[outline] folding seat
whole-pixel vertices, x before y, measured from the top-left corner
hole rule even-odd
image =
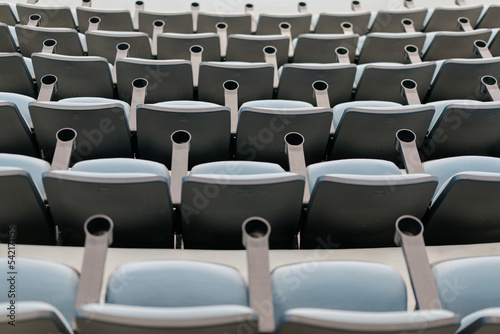
[[[0,23],[0,52],[17,52],[18,50],[17,42],[15,38],[14,38],[8,25],[4,23]]]
[[[275,69],[273,65],[263,63],[251,62],[201,62],[199,69],[198,99],[202,101],[212,102],[218,104],[224,105],[225,103],[223,83],[229,80],[233,80],[238,83],[237,94],[238,105],[248,101],[264,99],[271,99],[273,95],[273,81]]]
[[[338,47],[347,49],[350,63],[354,63],[359,36],[355,35],[327,34],[301,34],[294,41],[294,52],[293,63],[333,63],[339,61],[336,52]]]
[[[497,4],[491,4],[484,7],[488,7],[486,9],[478,21],[477,26],[476,24],[476,29],[489,28],[500,28],[500,26],[497,19],[500,14],[500,6]]]
[[[363,100],[375,100],[390,101],[403,104],[407,102],[405,97],[400,92],[402,80],[412,79],[417,85],[417,89],[418,95],[422,98],[426,95],[432,80],[436,67],[436,63],[432,62],[425,62],[414,64],[378,63],[359,65],[357,68],[355,83],[356,87],[355,91],[354,100],[358,101]]]
[[[265,61],[264,48],[268,46],[273,46],[277,50],[276,54],[277,66],[280,66],[288,62],[289,46],[289,38],[282,35],[253,35],[233,34],[228,37],[226,60],[231,61],[260,62]]]
[[[197,261],[178,260],[150,261],[125,264],[114,271],[109,280],[106,292],[106,303],[85,305],[78,311],[76,321],[81,334],[89,333],[100,334],[112,332],[126,333],[132,331],[143,333],[177,332],[194,333],[235,333],[242,330],[252,333],[257,332],[258,314],[249,307],[248,290],[244,279],[236,269],[222,265]]]
[[[282,14],[266,14],[264,13],[259,15],[257,26],[256,34],[261,35],[279,34],[283,32],[282,31],[281,23],[286,22],[289,26],[291,38],[296,38],[300,34],[310,33],[310,30],[312,17],[311,13]]]
[[[425,33],[416,32],[414,33],[371,33],[365,36],[360,37],[358,45],[360,52],[358,63],[361,64],[379,62],[392,62],[404,64],[410,63],[410,62],[405,53],[405,47],[409,45],[417,46],[418,50],[422,50],[426,37]]]
[[[133,87],[132,83],[135,79],[140,78],[146,79],[148,83],[146,91],[145,103],[155,103],[173,100],[193,100],[193,75],[192,67],[189,61],[183,60],[153,60],[133,58],[119,58],[115,65],[117,76],[117,81],[118,95],[121,100],[131,103],[133,94]]]
[[[424,24],[424,22],[428,12],[427,8],[416,8],[406,9],[399,10],[380,10],[377,12],[370,29],[370,32],[390,32],[394,33],[399,32],[409,32],[422,31]]]
[[[50,166],[47,162],[37,158],[14,154],[1,153],[0,156],[0,197],[2,205],[0,212],[2,232],[0,241],[3,243],[9,243],[9,232],[13,227],[15,230],[15,243],[22,244],[54,245],[56,237],[55,229],[50,219],[44,202],[45,192],[42,182],[42,173],[46,172],[50,170]]]
[[[53,6],[50,5],[44,6],[36,4],[18,3],[16,5],[20,24],[27,25],[30,20],[30,16],[34,14],[38,14],[40,18],[38,25],[42,27],[55,27],[76,29],[76,27],[74,15],[70,7],[57,5]]]
[[[197,33],[217,32],[216,24],[221,23],[225,23],[227,26],[227,35],[236,34],[251,34],[251,15],[246,13],[242,14],[236,13],[209,13],[201,12],[198,14],[197,25]]]
[[[119,44],[124,43],[130,44],[126,54],[131,57],[150,59],[152,58],[151,41],[148,35],[142,32],[120,32],[110,31],[94,30],[92,31],[87,31],[85,35],[88,49],[89,56],[98,56],[106,58],[109,63],[114,63],[117,55],[117,48]]]
[[[19,53],[2,53],[0,55],[0,91],[16,93],[32,97],[36,97],[37,94],[35,88],[33,78],[33,68],[31,59],[25,58]]]
[[[308,262],[288,265],[276,268],[271,275],[275,318],[279,334],[298,333],[309,333],[313,334],[328,333],[338,334],[357,333],[416,333],[453,334],[458,327],[458,322],[453,312],[444,310],[422,309],[407,313],[407,291],[403,278],[394,268],[385,264],[356,261],[323,261],[319,262]]]
[[[496,102],[482,102],[471,100],[445,100],[426,104],[436,108],[436,112],[430,125],[428,134],[421,148],[421,157],[425,160],[432,160],[447,157],[466,155],[479,155],[492,156],[496,157],[500,156],[500,138],[497,134],[497,130],[500,125],[499,113],[500,109],[500,103]]]
[[[352,29],[353,34],[366,35],[369,29],[368,25],[370,21],[371,13],[367,11],[361,12],[347,12],[343,13],[331,12],[321,12],[318,17],[313,16],[314,33],[321,34],[321,33],[334,34],[338,34],[345,33],[345,29]]]
[[[500,59],[496,58],[488,59],[450,59],[438,62],[438,66],[429,91],[425,100],[429,102],[444,100],[459,99],[465,99],[485,101],[490,101],[488,95],[480,89],[481,85],[481,78],[486,75],[492,76],[498,78],[500,77]]]
[[[291,132],[298,132],[305,138],[304,147],[306,165],[321,161],[325,155],[332,121],[332,112],[331,108],[314,107],[308,103],[299,101],[277,100],[264,100],[244,103],[239,110],[238,125],[236,137],[236,148],[235,157],[239,160],[251,160],[271,162],[279,164],[284,168],[288,168],[288,161],[285,149],[284,137]]]
[[[31,57],[32,53],[41,52],[44,48],[44,41],[51,38],[57,42],[53,52],[59,54],[75,56],[83,56],[84,54],[85,36],[77,32],[74,28],[72,29],[68,28],[36,27],[24,25],[16,25],[16,31],[21,53],[26,57]]]
[[[333,110],[333,125],[335,130],[332,143],[327,154],[329,160],[352,158],[369,158],[389,160],[397,164],[401,162],[399,153],[394,149],[395,135],[400,129],[409,129],[416,133],[418,140],[417,147],[422,144],[434,114],[434,107],[430,105],[414,105],[404,106],[391,102],[363,101],[355,101],[336,105]]]
[[[57,77],[57,89],[52,96],[54,100],[58,100],[71,97],[96,97],[113,98],[114,96],[110,66],[105,58],[92,56],[81,56],[83,57],[39,53],[32,54],[33,65],[37,82],[41,82],[42,77],[48,74],[53,75]]]
[[[10,26],[14,26],[19,23],[18,19],[14,13],[15,6],[16,5],[7,3],[4,3],[0,4],[0,22],[4,23]]]
[[[143,104],[137,108],[137,137],[139,154],[140,158],[160,162],[171,168],[172,160],[172,149],[171,136],[176,130],[187,130],[191,136],[188,164],[189,169],[198,164],[212,161],[227,160],[229,156],[230,138],[230,111],[225,107],[211,103],[198,101],[173,101],[154,104]]]
[[[0,93],[0,152],[27,155],[29,156],[40,157],[40,150],[31,129],[31,117],[28,108],[28,104],[35,101],[33,98],[15,93]]]
[[[270,248],[289,249],[293,247],[300,220],[304,187],[304,177],[293,173],[288,173],[278,165],[268,163],[248,161],[228,161],[202,164],[194,167],[189,175],[183,179],[182,188],[181,213],[182,219],[182,233],[185,248],[212,249],[241,249],[241,222],[254,215],[265,218],[271,225],[274,232],[270,239]]]
[[[356,75],[356,65],[352,64],[341,64],[337,63],[325,64],[313,64],[303,63],[297,64],[286,64],[279,69],[280,79],[277,95],[278,99],[289,100],[297,100],[307,102],[312,104],[316,103],[313,92],[313,83],[317,81],[322,81],[326,82],[329,88],[328,95],[331,106],[344,102],[350,101],[352,93],[355,75]]]
[[[461,18],[465,18],[470,22],[471,27],[475,27],[478,20],[483,9],[483,5],[472,5],[468,6],[442,7],[430,8],[425,22],[423,31],[427,32],[438,31],[460,31],[462,28],[458,21]]]
[[[477,58],[481,56],[474,51],[474,42],[477,40],[487,41],[490,39],[491,31],[483,29],[466,32],[445,32],[429,33],[422,49],[423,57],[421,58],[425,61],[428,61],[453,58]]]
[[[54,222],[58,225],[63,245],[83,246],[84,236],[82,224],[87,218],[96,214],[103,214],[108,216],[114,221],[113,243],[114,247],[141,248],[172,248],[174,243],[172,208],[169,189],[170,179],[169,173],[164,165],[151,161],[121,158],[112,159],[97,159],[85,161],[75,164],[71,171],[52,171],[44,174],[43,180]]]
[[[190,50],[193,45],[201,46],[203,49],[202,60],[207,61],[221,61],[220,37],[215,33],[180,34],[178,33],[164,33],[159,35],[158,36],[158,59],[183,59],[187,60],[191,58]]]
[[[75,314],[74,308],[76,299],[79,281],[78,273],[72,268],[58,263],[19,257],[15,259],[15,270],[14,281],[9,281],[12,270],[9,266],[10,257],[1,258],[2,269],[7,279],[1,280],[0,286],[6,293],[0,297],[0,302],[2,318],[0,322],[0,332],[5,333],[51,333],[72,334],[71,324]],[[14,322],[10,317],[9,308],[14,305]],[[7,293],[11,288],[11,282],[15,287],[12,295]],[[11,304],[11,300],[15,300],[15,304]],[[11,320],[15,325],[9,324]]]
[[[89,20],[93,17],[97,17],[100,19],[99,28],[100,30],[113,31],[132,31],[134,30],[131,16],[129,10],[121,9],[101,9],[86,7],[77,7],[76,12],[79,24],[79,29],[81,33],[85,33],[89,27]]]
[[[138,28],[139,31],[147,33],[151,37],[153,37],[153,33],[154,27],[153,25],[155,21],[160,20],[164,21],[163,32],[176,33],[193,33],[193,17],[191,12],[171,12],[147,11],[141,10],[138,14],[139,25]]]

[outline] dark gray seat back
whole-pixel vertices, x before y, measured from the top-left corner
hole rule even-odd
[[[212,32],[217,32],[216,23],[223,22],[227,24],[227,34],[251,34],[251,14],[225,13],[220,13],[216,14],[200,12],[198,15],[197,30],[198,33]]]
[[[226,60],[231,61],[260,62],[266,61],[265,60],[263,49],[268,46],[274,46],[277,50],[276,56],[277,60],[277,65],[280,66],[288,62],[288,58],[289,40],[286,36],[280,35],[261,36],[237,34],[228,36]]]
[[[116,9],[112,10],[108,9],[101,9],[86,7],[77,7],[76,11],[79,24],[79,32],[85,33],[88,29],[89,23],[89,19],[95,16],[100,18],[99,28],[100,30],[123,31],[133,31],[133,25],[131,16],[129,11],[124,9]]]
[[[363,12],[329,13],[320,13],[314,32],[317,33],[327,33],[342,34],[343,32],[341,25],[344,22],[348,22],[352,24],[354,33],[360,35],[364,35],[368,33],[368,26],[371,16],[371,12]]]
[[[429,46],[423,55],[422,60],[427,61],[454,58],[480,58],[480,56],[474,52],[474,41],[478,40],[482,40],[487,43],[490,38],[491,32],[490,30],[478,30],[470,32],[441,32],[437,33]]]
[[[405,32],[401,21],[404,19],[409,19],[413,21],[413,25],[416,31],[422,31],[424,24],[425,19],[428,11],[427,8],[417,8],[413,9],[399,10],[394,11],[390,10],[379,10],[375,18],[372,26],[369,32]]]
[[[69,28],[76,29],[76,25],[70,7],[64,6],[59,6],[55,7],[51,6],[36,5],[24,3],[17,3],[16,6],[19,18],[20,24],[26,25],[29,21],[30,16],[34,14],[38,14],[41,18],[39,22],[39,26],[44,27],[64,27]]]
[[[32,77],[24,60],[22,55],[18,53],[0,53],[0,76],[3,80],[0,80],[0,91],[16,93],[32,97],[36,97],[37,95]]]
[[[76,56],[83,56],[84,54],[83,48],[78,33],[75,29],[63,28],[53,28],[35,27],[23,25],[17,25],[16,28],[20,50],[24,57],[31,57],[32,53],[41,52],[43,48],[43,42],[47,39],[53,39],[57,41],[57,44],[55,48],[55,53],[58,54]]]
[[[366,35],[366,39],[360,52],[358,63],[360,64],[380,62],[392,62],[404,64],[409,64],[410,62],[405,55],[405,46],[410,45],[414,45],[421,51],[426,38],[424,33],[371,33]]]
[[[259,21],[258,19],[256,34],[262,35],[279,34],[281,33],[280,27],[280,23],[285,22],[289,23],[291,25],[290,29],[291,29],[292,38],[296,38],[300,34],[309,33],[311,24],[312,16],[310,13],[284,14],[266,14],[264,13],[259,15]]]
[[[157,20],[162,20],[165,24],[163,28],[163,32],[182,33],[193,33],[193,27],[192,12],[169,12],[143,11],[139,11],[139,31],[147,33],[151,37],[153,37],[153,22]]]
[[[435,8],[424,29],[425,32],[440,31],[459,31],[461,30],[457,20],[460,17],[465,17],[469,20],[472,27],[476,26],[479,17],[483,9],[483,5],[476,5],[474,6],[466,6],[444,7],[439,7]]]
[[[190,60],[191,57],[190,52],[190,48],[194,45],[202,46],[203,50],[202,59],[205,61],[221,61],[220,46],[220,40],[218,35],[214,33],[185,34],[169,33],[165,33],[158,36],[158,59],[179,59]]]
[[[96,31],[87,31],[85,35],[87,43],[88,53],[91,56],[98,56],[106,58],[112,65],[115,61],[117,51],[116,46],[121,43],[127,43],[131,46],[128,50],[128,56],[147,59],[152,59],[151,42],[149,37],[146,33],[134,32],[107,32],[98,30]]]
[[[337,61],[335,51],[336,48],[341,47],[346,48],[349,52],[350,63],[354,63],[359,35],[323,34],[304,34],[298,36],[295,47],[293,61],[295,63],[333,63]]]

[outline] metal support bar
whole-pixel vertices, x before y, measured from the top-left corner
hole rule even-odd
[[[135,4],[135,12],[133,20],[133,26],[135,30],[138,30],[139,28],[139,11],[143,11],[145,9],[145,5],[143,1],[136,1]]]
[[[299,2],[298,5],[298,12],[301,13],[308,13],[307,5],[306,2]]]
[[[404,1],[404,5],[407,9],[411,9],[416,8],[415,4],[414,4],[413,0],[406,0]]]
[[[420,105],[421,103],[418,93],[417,87],[417,83],[413,80],[409,79],[406,79],[401,82],[401,94],[406,100],[409,106],[410,105]]]
[[[289,57],[293,57],[294,52],[293,45],[291,30],[291,25],[287,22],[282,22],[279,24],[281,35],[285,36],[289,38],[289,48],[288,55]]]
[[[406,129],[400,129],[396,134],[396,149],[401,155],[407,174],[416,174],[425,173],[419,154],[418,149],[416,143],[416,136],[414,132],[410,130]]]
[[[238,118],[239,105],[238,102],[238,90],[239,86],[238,82],[232,80],[228,80],[223,83],[225,103],[226,107],[230,108],[231,128],[231,135],[236,133]]]
[[[91,7],[92,3],[91,0],[82,0],[82,2],[81,6],[84,7]]]
[[[130,44],[121,42],[123,43],[116,44],[116,50],[117,50],[115,58],[115,62],[113,68],[112,75],[112,79],[113,83],[117,83],[117,77],[116,68],[117,60],[123,58],[127,58],[130,47]]]
[[[243,244],[246,249],[248,273],[249,293],[250,307],[258,313],[259,319],[258,325],[260,333],[271,333],[275,331],[274,310],[270,275],[269,254],[269,236],[271,232],[271,227],[268,221],[260,217],[250,217],[242,223]]]
[[[349,51],[347,48],[341,47],[337,47],[335,50],[336,57],[336,61],[339,63],[350,64]]]
[[[220,47],[221,57],[225,57],[226,56],[227,48],[227,24],[223,22],[220,22],[216,24],[217,35],[219,36],[220,42]]]
[[[328,94],[328,90],[329,86],[326,82],[321,80],[316,80],[318,81],[313,82],[312,86],[313,90],[313,94],[316,101],[316,105],[319,107],[330,108],[330,103]]]
[[[56,76],[51,74],[46,74],[48,75],[43,76],[40,81],[41,85],[37,100],[39,102],[43,102],[50,101],[53,93],[57,91],[57,80],[58,80]]]
[[[474,42],[474,52],[482,58],[491,58],[493,57],[490,51],[487,46],[487,44],[485,41],[481,40],[477,40],[475,41]]]
[[[353,11],[358,12],[362,10],[361,7],[360,1],[355,1],[357,0],[353,1],[352,2],[351,7]]]
[[[481,91],[489,96],[489,98],[493,101],[500,101],[500,91],[497,80],[495,77],[491,76],[483,76],[481,79]]]
[[[56,49],[57,41],[54,39],[45,39],[43,43],[42,53],[47,53],[51,54],[52,53],[56,53]]]
[[[172,201],[173,205],[179,205],[181,202],[182,180],[188,173],[188,164],[190,145],[191,136],[189,132],[182,130],[178,130],[171,134],[172,150],[171,184],[170,188]]]
[[[29,16],[29,22],[28,20],[27,26],[31,26],[35,27],[39,25],[41,18],[42,17],[38,14],[33,14]]]
[[[342,22],[341,24],[341,28],[343,32],[344,35],[354,35],[353,26],[350,22]]]
[[[464,17],[459,17],[457,20],[459,28],[464,31],[467,32],[473,31],[474,30],[468,18]]]
[[[193,80],[193,86],[198,88],[199,73],[199,69],[201,61],[202,61],[203,47],[198,45],[192,45],[190,49]]]
[[[265,62],[271,65],[273,65],[274,69],[273,88],[277,88],[279,83],[277,60],[276,56],[277,54],[277,49],[273,46],[267,46],[263,48],[264,58],[265,58]]]
[[[305,177],[305,185],[303,199],[303,203],[306,204],[308,203],[310,198],[310,194],[306,170],[306,166],[304,150],[303,145],[304,141],[304,137],[300,133],[294,132],[290,132],[285,135],[285,151],[288,157],[289,166],[290,172],[295,173],[301,175]]]
[[[197,28],[198,16],[200,10],[200,6],[199,3],[195,2],[191,3],[191,9],[193,24],[193,32],[197,32]]]
[[[405,215],[399,218],[396,223],[395,243],[402,248],[405,260],[408,270],[417,305],[417,309],[422,310],[442,309],[442,307],[430,266],[423,237],[423,232],[424,228],[421,222],[415,216]]]
[[[76,149],[76,140],[77,134],[75,130],[71,128],[61,128],[56,134],[56,138],[57,140],[52,162],[51,166],[51,170],[68,170],[72,152]]]
[[[153,56],[157,56],[158,52],[157,44],[158,40],[158,35],[163,33],[165,24],[166,23],[162,20],[155,20],[153,23],[153,30],[152,49],[152,54]]]
[[[412,33],[416,32],[415,27],[414,29],[414,24],[413,20],[412,20],[408,18],[405,18],[401,20],[402,27],[404,32],[408,33]]]
[[[256,32],[256,18],[254,9],[254,5],[250,3],[247,3],[245,6],[245,12],[246,14],[250,14],[251,18],[251,32],[254,33]]]
[[[86,220],[84,224],[84,230],[86,235],[84,253],[79,285],[75,305],[76,310],[80,309],[83,305],[91,303],[99,303],[101,290],[104,278],[104,270],[106,262],[106,258],[108,247],[113,242],[113,222],[111,218],[105,215],[93,215]],[[72,326],[75,328],[75,321]]]
[[[99,25],[101,21],[100,17],[94,16],[89,18],[89,23],[87,31],[94,31],[99,29]]]
[[[137,106],[140,104],[144,104],[147,92],[148,81],[143,78],[137,78],[132,82],[133,90],[132,95],[130,112],[129,119],[129,125],[130,131],[135,132],[137,131]]]
[[[408,45],[404,47],[406,59],[408,59],[409,60],[411,64],[415,64],[420,63],[422,62],[419,51],[418,47],[417,47],[413,45]]]

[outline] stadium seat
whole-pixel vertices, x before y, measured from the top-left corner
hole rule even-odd
[[[360,52],[358,63],[362,64],[380,62],[391,62],[403,64],[407,64],[411,61],[405,56],[405,47],[409,45],[416,46],[420,51],[425,41],[425,33],[416,32],[414,33],[371,33],[365,36],[360,37],[358,45]]]
[[[458,18],[467,18],[473,28],[475,26],[483,9],[483,5],[471,5],[469,6],[439,7],[429,9],[424,27],[424,32],[443,31],[460,31],[461,29],[458,23]]]
[[[359,35],[327,34],[300,34],[294,41],[294,52],[293,63],[333,63],[337,61],[336,49],[340,47],[348,50],[348,55],[351,63],[354,63]]]
[[[362,35],[366,35],[369,29],[368,25],[372,13],[364,11],[365,12],[345,12],[341,13],[333,12],[321,12],[317,18],[313,16],[314,33],[321,34],[325,33],[328,34],[340,34],[344,33],[343,24],[347,23],[349,28],[351,28],[354,34]]]
[[[477,24],[476,29],[491,28],[499,28],[499,26],[498,22],[496,18],[500,15],[500,6],[497,4],[490,4],[486,10],[482,15],[479,20]]]
[[[258,18],[256,34],[260,35],[281,34],[280,24],[284,22],[288,23],[290,25],[291,35],[292,38],[296,38],[300,34],[310,33],[310,31],[312,16],[310,13],[282,14],[271,14],[261,13]]]
[[[139,21],[139,31],[147,33],[152,39],[153,35],[153,27],[154,21],[161,20],[165,23],[163,28],[164,32],[175,33],[193,33],[193,29],[192,12],[167,12],[151,11],[147,11],[141,10],[138,15]]]
[[[217,32],[216,24],[221,23],[225,23],[227,26],[227,35],[236,34],[251,34],[251,15],[246,13],[242,14],[236,13],[211,13],[201,12],[198,14],[197,29],[197,33]]]
[[[32,97],[36,97],[37,93],[35,89],[33,77],[33,67],[31,59],[25,58],[19,53],[0,53],[0,64],[2,79],[0,82],[0,92],[7,92],[16,93]]]
[[[77,29],[75,22],[74,14],[70,8],[71,7],[55,5],[51,6],[49,5],[45,6],[37,4],[17,3],[16,6],[20,24],[27,25],[32,14],[39,14],[40,19],[38,24],[42,27],[52,27]]]
[[[79,24],[79,32],[84,33],[89,29],[89,19],[92,17],[97,17],[100,19],[99,28],[100,30],[113,31],[133,31],[133,22],[129,11],[124,9],[100,9],[88,7],[77,7],[76,12]]]
[[[35,27],[24,25],[16,25],[16,31],[20,50],[23,56],[27,57],[31,57],[32,53],[41,52],[44,46],[44,41],[51,38],[57,42],[54,53],[73,56],[83,56],[84,54],[85,36],[78,33],[75,29],[65,28],[43,27]]]
[[[8,25],[4,23],[0,23],[0,52],[17,52],[18,50],[17,42],[15,38],[14,38]]]
[[[288,62],[289,40],[286,36],[280,35],[253,35],[233,34],[228,37],[227,51],[226,56],[226,61],[264,62],[265,58],[263,49],[268,46],[272,46],[276,48],[277,65],[280,66]]]
[[[489,30],[476,30],[469,32],[446,32],[428,33],[425,43],[422,49],[423,57],[422,57],[424,61],[428,61],[455,58],[476,58],[480,57],[474,50],[474,42],[477,40],[482,40],[486,42],[490,39],[491,31]]]
[[[379,10],[377,13],[371,26],[370,32],[390,32],[394,33],[399,32],[411,32],[406,30],[403,20],[411,20],[412,29],[417,32],[422,31],[424,23],[428,10],[425,8],[412,8],[414,9],[390,10]]]
[[[110,64],[114,64],[117,51],[117,45],[121,43],[125,43],[129,44],[128,55],[129,57],[133,57],[147,59],[152,59],[151,41],[148,35],[143,32],[121,32],[109,31],[95,30],[93,31],[87,31],[85,35],[86,39],[89,56],[98,56],[106,58]]]
[[[13,26],[19,23],[19,22],[15,14],[14,15],[15,5],[13,4],[5,3],[1,3],[3,4],[0,4],[0,22],[4,23],[10,26]]]
[[[201,46],[203,50],[202,60],[207,61],[221,61],[220,42],[219,36],[215,33],[179,34],[181,33],[164,33],[159,35],[158,36],[158,59],[180,59],[189,60],[191,57],[190,48],[195,45]]]

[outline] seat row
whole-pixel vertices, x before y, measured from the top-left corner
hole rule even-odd
[[[215,32],[216,23],[224,23],[229,26],[228,31],[232,34],[274,34],[280,32],[279,25],[285,21],[292,27],[291,32],[293,37],[306,33],[355,33],[363,35],[369,32],[440,31],[458,31],[462,26],[456,22],[460,18],[467,18],[469,28],[499,28],[497,17],[500,11],[500,7],[496,5],[485,6],[481,5],[446,7],[440,7],[433,9],[417,8],[412,0],[401,1],[400,6],[407,8],[394,10],[363,11],[359,1],[353,1],[352,12],[323,12],[314,16],[308,12],[306,3],[298,2],[298,14],[261,14],[257,16],[251,3],[244,4],[244,13],[209,13],[201,11],[199,3],[191,3],[191,11],[177,12],[158,12],[145,10],[145,2],[137,1],[134,18],[127,9],[100,9],[90,7],[90,1],[86,0],[74,10],[66,6],[45,6],[34,4],[16,4],[16,7],[3,4],[0,8],[0,21],[10,25],[29,23],[32,15],[38,15],[41,21],[40,25],[46,27],[62,27],[76,29],[83,33],[89,29],[91,18],[100,18],[103,30],[126,31],[138,30],[152,35],[154,29],[152,23],[158,20],[164,21],[166,32],[185,33],[194,33]]]
[[[14,324],[17,329],[34,334],[52,332],[70,334],[77,330],[81,333],[153,333],[173,330],[188,333],[218,333],[222,332],[269,333],[373,333],[430,333],[437,334],[494,332],[498,330],[500,295],[498,284],[500,258],[496,256],[456,259],[436,264],[431,269],[421,237],[423,227],[415,217],[403,216],[396,221],[396,236],[403,249],[417,303],[415,311],[408,311],[407,288],[402,276],[392,267],[385,264],[356,261],[330,261],[297,263],[276,268],[270,274],[267,244],[271,227],[267,221],[259,217],[251,217],[243,223],[243,242],[247,248],[248,284],[238,271],[225,265],[197,261],[177,260],[145,261],[122,265],[113,272],[107,283],[105,303],[101,304],[99,299],[106,256],[106,244],[113,230],[113,221],[105,216],[93,216],[86,221],[87,239],[92,241],[85,249],[81,276],[73,269],[61,264],[19,257],[14,263],[8,257],[0,259],[5,271],[12,274],[8,279],[0,281],[0,286],[14,295],[14,304],[12,294],[3,294],[0,303],[3,316],[0,325],[2,332],[9,333]]]

